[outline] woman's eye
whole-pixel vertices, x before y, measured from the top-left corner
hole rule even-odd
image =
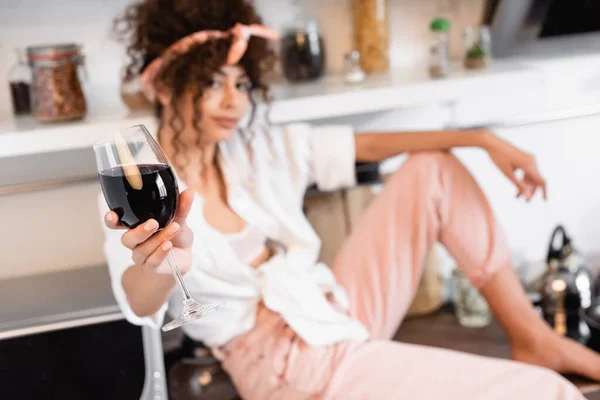
[[[246,81],[244,82],[239,82],[236,84],[236,88],[241,91],[251,91],[252,87],[252,83],[250,81]]]
[[[218,89],[223,87],[223,82],[222,82],[218,80],[213,80],[209,82],[209,87],[211,88]]]

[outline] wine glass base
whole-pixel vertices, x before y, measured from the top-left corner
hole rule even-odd
[[[184,308],[182,312],[179,317],[172,321],[162,327],[162,331],[165,332],[178,328],[185,324],[202,318],[210,314],[219,308],[221,304],[199,304],[193,300],[189,300],[184,302]]]

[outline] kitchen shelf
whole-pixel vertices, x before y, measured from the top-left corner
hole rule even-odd
[[[424,69],[413,70],[405,69],[371,75],[362,83],[355,85],[344,84],[342,76],[330,75],[311,83],[276,85],[273,89],[276,100],[270,107],[270,120],[274,123],[284,123],[300,121],[308,121],[431,104],[436,104],[460,101],[460,99],[511,93],[517,88],[521,90],[534,90],[542,87],[542,76],[536,69],[513,63],[496,61],[488,69],[480,71],[467,71],[457,66],[447,79],[431,79]],[[48,124],[39,123],[30,117],[9,119],[0,122],[0,158],[47,153],[91,147],[94,141],[110,137],[116,130],[142,122],[152,130],[156,128],[156,119],[149,113],[129,114],[123,105],[96,111],[92,110],[86,119],[77,122]]]
[[[50,331],[113,321],[125,319],[117,305],[112,293],[107,267],[103,265],[93,267],[4,280],[0,282],[0,340]]]

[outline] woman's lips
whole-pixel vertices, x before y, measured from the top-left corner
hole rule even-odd
[[[238,126],[239,120],[235,118],[219,117],[214,117],[213,119],[217,125],[218,125],[223,128],[228,129],[232,129]]]

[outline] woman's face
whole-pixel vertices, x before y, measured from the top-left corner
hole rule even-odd
[[[204,88],[204,92],[200,102],[201,119],[198,125],[200,129],[202,142],[206,144],[228,140],[236,130],[240,121],[247,113],[251,104],[250,99],[251,82],[243,69],[238,66],[224,66],[214,74],[212,81],[209,86]],[[190,111],[188,118],[193,119],[194,111],[192,98],[187,98],[191,107],[185,107]]]

